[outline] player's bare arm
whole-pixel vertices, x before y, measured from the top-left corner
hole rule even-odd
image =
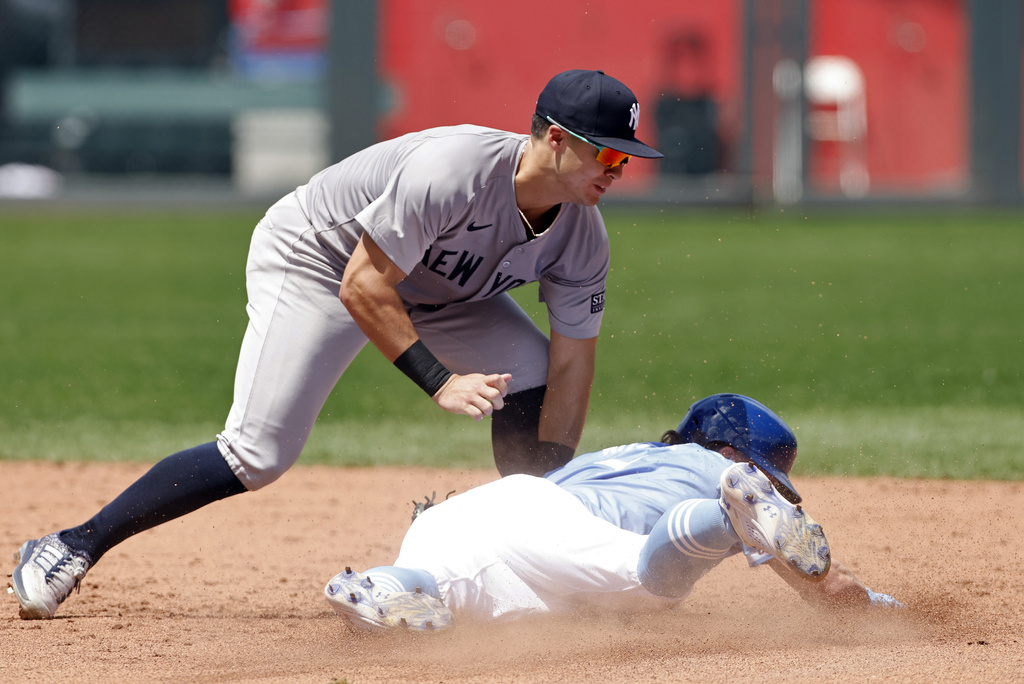
[[[551,331],[547,387],[539,424],[538,437],[541,442],[553,442],[576,448],[582,435],[594,376],[597,338],[577,339],[566,337]]]
[[[768,563],[789,585],[797,591],[804,600],[827,608],[837,608],[870,605],[869,589],[846,567],[833,559],[828,573],[822,581],[818,582],[807,581],[793,575],[777,560],[773,558]]]
[[[341,300],[365,335],[392,364],[420,341],[396,288],[405,275],[371,238],[364,235],[346,267],[339,294]],[[487,375],[474,373],[464,375],[452,374],[431,397],[443,409],[452,413],[467,415],[478,420],[503,407],[511,374],[493,374]]]
[[[418,340],[418,336],[395,287],[407,275],[390,260],[373,240],[364,235],[355,249],[345,270],[339,293],[341,300],[363,332],[390,362],[394,362],[396,358]]]

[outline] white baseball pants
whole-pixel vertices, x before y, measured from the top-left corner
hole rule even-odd
[[[425,570],[436,579],[441,599],[456,614],[482,620],[517,617],[533,613],[562,612],[587,604],[603,607],[648,609],[678,604],[678,600],[656,597],[641,586],[637,571],[639,555],[648,537],[624,530],[592,514],[575,496],[548,480],[527,475],[511,475],[461,494],[423,512],[409,528],[394,566]]]

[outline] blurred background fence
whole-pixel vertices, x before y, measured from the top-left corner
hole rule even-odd
[[[1016,0],[716,0],[704,3],[522,0],[514,5],[459,0],[0,0],[0,197],[63,197],[146,183],[159,190],[176,183],[230,196],[266,199],[295,186],[329,163],[378,140],[437,124],[472,123],[526,132],[537,95],[550,75],[567,68],[599,68],[629,84],[641,101],[640,137],[665,151],[665,160],[632,164],[617,199],[685,203],[766,203],[931,201],[1015,205],[1021,202],[1021,122],[1022,4]]]

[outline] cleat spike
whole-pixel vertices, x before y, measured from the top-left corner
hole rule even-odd
[[[720,502],[729,519],[736,534],[746,546],[767,552],[775,556],[790,573],[807,580],[819,581],[827,576],[830,564],[830,556],[824,531],[803,508],[785,499],[761,470],[748,464],[735,464],[722,472]]]
[[[358,631],[376,631],[392,629],[403,629],[409,631],[438,631],[452,627],[453,616],[440,600],[426,593],[421,586],[411,590],[383,590],[381,585],[377,585],[363,573],[353,572],[350,577],[340,573],[324,589],[325,597],[336,613],[352,629]]]

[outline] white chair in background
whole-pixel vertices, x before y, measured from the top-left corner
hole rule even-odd
[[[849,197],[863,197],[869,189],[869,176],[867,164],[867,119],[865,82],[862,71],[853,60],[842,56],[816,56],[807,61],[804,71],[804,92],[807,99],[806,130],[809,139],[835,142],[840,145],[839,187],[842,192]]]

